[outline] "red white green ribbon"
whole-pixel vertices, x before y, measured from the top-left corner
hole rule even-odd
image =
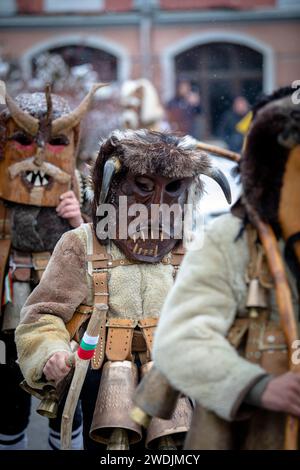
[[[78,349],[77,352],[79,358],[85,360],[89,360],[93,357],[97,344],[98,344],[99,336],[91,336],[86,333],[88,332],[85,332]]]

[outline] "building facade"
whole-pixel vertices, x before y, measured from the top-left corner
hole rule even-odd
[[[279,86],[288,85],[300,78],[300,0],[118,0],[1,0],[0,5],[0,53],[20,63],[24,77],[28,79],[34,77],[36,60],[42,52],[59,52],[69,64],[77,65],[87,62],[92,63],[101,80],[110,81],[144,77],[149,78],[157,86],[164,101],[169,100],[174,94],[177,80],[182,77],[189,79],[201,95],[202,104],[207,116],[206,135],[212,135],[217,124],[215,115],[224,112],[235,95],[245,95],[251,103],[261,91],[268,92]]]

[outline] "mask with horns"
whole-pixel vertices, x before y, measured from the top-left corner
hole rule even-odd
[[[6,109],[1,113],[0,118],[1,133],[0,138],[0,197],[5,200],[17,203],[47,207],[56,207],[59,202],[59,196],[70,188],[75,169],[76,148],[78,143],[80,122],[87,111],[92,98],[96,90],[105,85],[101,84],[95,84],[87,95],[75,110],[71,111],[66,101],[62,97],[51,94],[48,86],[45,93],[20,94],[15,100],[7,93],[4,83],[0,83],[2,102],[6,103]]]
[[[115,207],[116,223],[115,237],[110,237],[127,258],[137,261],[152,263],[158,262],[178,244],[178,237],[174,237],[175,231],[176,215],[168,220],[167,227],[159,215],[153,232],[153,215],[152,208],[171,207],[178,207],[183,208],[184,204],[197,198],[202,191],[201,175],[211,176],[221,187],[229,203],[231,199],[229,184],[221,171],[211,165],[208,155],[202,151],[196,149],[196,141],[188,136],[181,138],[167,134],[146,130],[128,131],[115,131],[101,144],[100,151],[93,170],[94,199],[93,204],[93,219],[95,231],[99,237],[100,229],[98,223],[103,221],[99,215],[102,204],[107,203]],[[147,209],[147,213],[141,213],[135,229],[130,231],[135,215],[131,216],[130,207],[136,204],[141,205]],[[126,196],[127,211],[124,219],[124,213],[120,207],[121,196]],[[128,229],[127,235],[121,237],[120,224],[125,222]],[[183,217],[183,210],[179,217]]]

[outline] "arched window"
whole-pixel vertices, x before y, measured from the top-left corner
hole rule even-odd
[[[65,45],[65,46],[49,48],[47,52],[51,54],[59,54],[64,60],[68,67],[72,67],[84,64],[91,64],[97,73],[100,80],[105,82],[116,81],[117,79],[117,57],[114,55],[103,50],[89,46],[77,44],[79,45]],[[36,62],[39,54],[32,57],[32,68],[33,76],[35,76]]]
[[[36,76],[36,67],[38,59],[41,55],[46,54],[54,55],[59,54],[63,58],[65,63],[69,67],[85,64],[91,64],[98,76],[99,80],[111,82],[114,81],[122,81],[128,79],[131,66],[128,51],[121,45],[105,38],[96,36],[75,34],[68,36],[52,36],[44,41],[37,43],[28,49],[22,56],[21,61],[22,73],[26,80],[30,80]]]
[[[203,111],[203,128],[201,133],[203,138],[209,138],[216,135],[222,114],[230,108],[233,99],[237,96],[241,95],[247,98],[251,104],[262,91],[263,87],[263,55],[258,51],[246,46],[222,41],[195,46],[174,56],[176,79],[185,78],[190,80],[195,88],[200,92]]]

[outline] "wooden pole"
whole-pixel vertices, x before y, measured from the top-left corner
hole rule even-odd
[[[217,156],[223,157],[238,163],[241,159],[241,155],[235,152],[216,146],[212,145],[202,142],[197,142],[197,148],[200,150],[206,151],[213,154]]]
[[[298,337],[298,328],[292,302],[291,293],[286,275],[285,269],[276,238],[271,227],[263,222],[256,215],[255,223],[261,241],[265,250],[270,270],[275,283],[276,297],[278,307],[280,315],[280,322],[284,333],[288,348],[289,356],[289,367],[291,371],[300,373],[300,365],[294,365],[291,359],[293,351],[291,346]],[[286,421],[284,450],[298,450],[299,418],[288,414]]]
[[[81,359],[76,352],[75,361],[75,370],[64,408],[63,413],[61,427],[61,450],[71,450],[71,445],[72,427],[75,411],[86,375],[90,363],[90,359]],[[90,337],[96,337],[99,333],[99,327],[102,317],[106,315],[108,308],[106,304],[95,304],[86,332]]]

